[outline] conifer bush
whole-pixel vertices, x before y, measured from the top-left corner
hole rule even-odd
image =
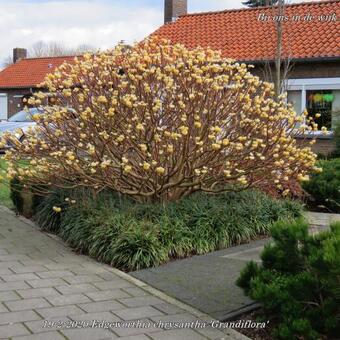
[[[89,187],[98,192],[107,189],[122,193],[142,202],[157,202],[174,201],[198,191],[212,193],[258,187],[274,186],[280,193],[288,194],[288,182],[308,179],[308,174],[314,167],[315,157],[309,146],[299,147],[291,133],[297,134],[309,129],[305,125],[297,126],[303,119],[295,114],[291,106],[287,105],[283,96],[277,101],[273,99],[273,85],[262,81],[251,74],[248,66],[222,57],[220,53],[209,49],[198,48],[190,50],[181,45],[154,38],[138,44],[130,49],[118,47],[112,51],[75,58],[74,63],[61,65],[53,74],[48,75],[42,86],[48,93],[40,92],[30,99],[28,104],[37,106],[42,114],[33,116],[38,128],[28,131],[22,144],[12,134],[5,134],[1,143],[9,143],[15,147],[6,154],[9,178],[17,176],[31,185],[46,185],[56,187]],[[21,170],[17,164],[23,159],[31,166]],[[50,106],[44,106],[47,96]]]
[[[274,225],[271,230],[274,242],[266,246],[261,255],[262,266],[250,261],[241,273],[237,283],[249,297],[262,304],[263,317],[270,320],[273,325],[273,339],[335,339],[340,333],[340,223],[336,223],[330,226],[330,231],[323,232],[315,236],[309,235],[307,223],[299,219],[293,223],[279,222]]]
[[[333,158],[335,159],[325,160],[319,161],[319,166],[324,170],[320,173],[313,173],[309,181],[303,184],[304,190],[311,196],[313,205],[326,207],[330,212],[335,212],[340,213],[340,158]]]

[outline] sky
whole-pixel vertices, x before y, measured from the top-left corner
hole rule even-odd
[[[129,43],[140,40],[158,28],[163,22],[163,8],[164,0],[0,0],[0,63],[11,54],[14,47],[28,48],[37,41],[58,41],[69,47],[73,47],[83,44],[89,45],[102,49],[113,47],[116,43],[122,40]],[[189,12],[209,11],[243,7],[242,0],[188,0]]]

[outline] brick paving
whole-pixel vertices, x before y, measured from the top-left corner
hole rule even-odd
[[[56,237],[43,233],[31,224],[19,219],[0,206],[0,339],[32,339],[36,340],[63,339],[128,339],[132,340],[155,339],[187,340],[214,339],[248,339],[239,333],[229,329],[218,329],[210,327],[202,329],[166,329],[164,322],[203,321],[212,321],[212,319],[201,312],[175,300],[122,272],[97,262],[86,256],[75,254]],[[158,327],[144,328],[133,327],[127,328],[73,328],[62,326],[73,321],[85,322],[94,320],[112,322],[132,321],[137,320],[148,322]]]

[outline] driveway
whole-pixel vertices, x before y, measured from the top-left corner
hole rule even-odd
[[[260,262],[260,254],[264,246],[271,239],[263,239],[238,246],[232,247],[204,255],[191,257],[186,259],[170,262],[156,268],[151,268],[137,271],[130,273],[135,277],[177,299],[198,309],[214,318],[222,321],[234,319],[248,311],[259,306],[245,296],[242,290],[236,286],[235,282],[239,276],[241,271],[250,260]],[[328,229],[330,222],[340,221],[340,214],[328,214],[312,212],[305,212],[306,217],[310,225],[310,233],[314,234]]]
[[[196,256],[181,260],[170,262],[156,268],[151,268],[137,271],[130,273],[135,277],[172,296],[208,314],[212,317],[221,321],[232,319],[234,315],[242,314],[253,307],[255,305],[253,301],[245,296],[243,292],[235,283],[246,263],[251,260],[260,261],[259,255],[264,245],[269,239],[252,242],[239,246],[229,248],[204,255]]]

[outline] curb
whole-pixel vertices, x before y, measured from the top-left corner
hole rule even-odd
[[[230,321],[237,320],[237,318],[244,314],[252,312],[261,308],[262,305],[259,303],[254,302],[250,304],[233,311],[226,314],[222,317],[222,322],[226,322]]]

